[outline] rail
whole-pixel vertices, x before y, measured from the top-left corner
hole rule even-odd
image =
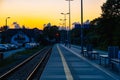
[[[38,63],[39,65],[44,59],[48,53],[49,51],[50,53],[51,47],[47,47],[45,48],[44,48],[36,53],[30,57],[28,58],[24,61],[10,70],[7,72],[0,76],[0,80],[8,79],[9,80],[14,79],[15,76],[15,79],[20,79],[18,78],[26,79],[30,79],[26,77],[30,76],[29,73],[30,75],[32,71],[33,74],[36,70],[34,68],[38,69],[37,68],[38,65],[39,67]],[[19,78],[19,74],[25,75],[21,77],[20,76]],[[29,68],[29,69],[26,68],[30,67]],[[12,76],[14,77],[11,77]]]

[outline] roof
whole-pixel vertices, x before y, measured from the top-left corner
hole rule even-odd
[[[20,32],[23,32],[25,34],[29,37],[34,37],[34,35],[38,34],[42,34],[42,30],[36,29],[37,28],[33,29],[8,29],[7,31],[3,31],[2,33],[3,35],[12,36]]]

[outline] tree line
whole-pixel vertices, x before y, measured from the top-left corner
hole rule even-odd
[[[106,3],[103,4],[101,8],[102,9],[102,13],[100,17],[96,18],[90,22],[90,26],[89,29],[84,29],[84,43],[87,44],[92,44],[96,47],[100,48],[105,49],[109,46],[120,46],[120,0],[107,0]],[[77,40],[80,41],[80,29],[74,29],[71,31],[72,35],[71,36],[73,40],[72,42],[76,41]],[[76,42],[79,43],[81,42]],[[75,38],[76,40],[74,40]]]
[[[120,0],[108,0],[102,5],[101,10],[102,8],[102,13],[100,17],[96,18],[90,22],[90,27],[86,29],[86,28],[83,29],[84,39],[83,37],[84,46],[88,45],[86,44],[91,44],[95,47],[101,49],[99,48],[103,49],[107,49],[108,46],[120,46]],[[64,34],[67,34],[67,31],[63,30],[58,30],[60,29],[56,26],[51,27],[47,26],[48,27],[45,27],[43,31],[44,35],[44,36],[48,36],[45,38],[48,40],[52,39],[56,39],[59,43],[62,39],[66,39],[66,35]],[[80,45],[81,43],[80,39],[81,31],[80,33],[81,29],[80,31],[81,28],[75,28],[70,31],[71,42],[72,44],[76,44]],[[58,33],[59,35],[57,36],[56,34]],[[62,41],[65,42],[65,40]]]

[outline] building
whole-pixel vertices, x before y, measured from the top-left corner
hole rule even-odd
[[[1,38],[2,38],[1,42],[3,43],[7,43],[18,44],[22,44],[30,42],[39,42],[38,38],[40,38],[38,37],[42,34],[42,30],[40,30],[36,28],[32,29],[9,29],[5,31],[1,32]]]

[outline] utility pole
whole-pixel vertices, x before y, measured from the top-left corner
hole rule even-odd
[[[81,54],[83,54],[83,0],[81,0]]]
[[[69,48],[71,48],[71,40],[70,35],[71,35],[70,31],[71,25],[71,7],[70,2],[74,0],[65,0],[69,2],[69,37],[68,41],[69,45]]]

